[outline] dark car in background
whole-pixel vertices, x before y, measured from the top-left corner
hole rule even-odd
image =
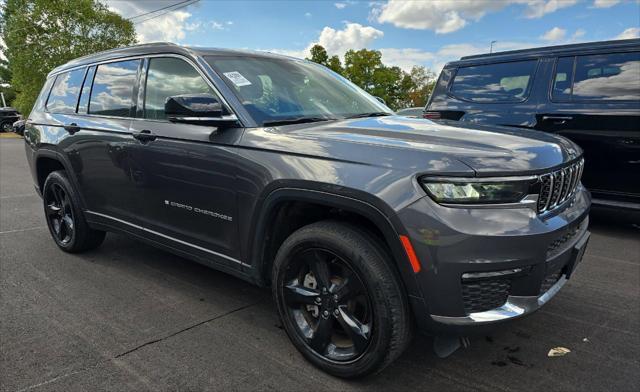
[[[26,119],[22,119],[13,123],[12,127],[12,131],[17,134],[19,135],[23,135],[24,134]]]
[[[20,114],[15,108],[9,107],[2,107],[0,110],[0,132],[11,132],[13,129],[13,123],[21,119]]]
[[[451,62],[444,67],[425,109],[424,117],[436,120],[452,120],[478,124],[504,125],[526,129],[534,129],[562,135],[576,142],[585,152],[584,184],[592,192],[595,204],[636,209],[640,209],[640,39],[633,39],[547,47],[464,57],[459,61]]]

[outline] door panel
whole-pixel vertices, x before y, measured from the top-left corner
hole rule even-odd
[[[132,124],[132,132],[148,130],[156,134],[156,139],[151,141],[137,141],[131,150],[134,162],[132,166],[132,177],[135,181],[139,207],[138,214],[144,227],[169,236],[238,259],[237,227],[236,162],[238,157],[230,145],[240,137],[241,130],[224,130],[221,135],[209,138],[214,128],[156,121],[135,120]]]
[[[636,52],[628,52],[577,56],[558,57],[551,82],[550,101],[542,107],[537,116],[537,129],[560,134],[574,141],[584,150],[585,162],[583,181],[586,187],[594,193],[594,197],[628,202],[640,203],[640,150],[640,80],[637,75],[640,70],[640,54]]]
[[[210,260],[212,253],[221,257],[214,257],[215,261],[237,268],[241,266],[237,238],[236,161],[238,157],[233,147],[242,134],[243,129],[231,129],[219,130],[214,127],[170,122],[165,119],[164,103],[168,97],[185,94],[216,94],[194,66],[183,59],[174,57],[153,57],[147,59],[140,89],[144,102],[131,126],[131,132],[137,139],[131,151],[133,156],[132,177],[135,181],[139,216],[145,228],[181,243],[181,246],[191,246],[190,251],[199,252]]]

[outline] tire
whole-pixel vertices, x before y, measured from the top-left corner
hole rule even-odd
[[[12,130],[12,123],[10,122],[4,122],[0,124],[0,132],[11,132]]]
[[[343,378],[355,378],[379,372],[400,356],[411,341],[413,325],[407,299],[398,274],[392,266],[389,254],[375,242],[374,237],[352,225],[335,221],[321,221],[304,227],[291,234],[284,242],[277,253],[272,270],[272,291],[283,326],[293,344],[308,361],[328,373]],[[327,332],[327,325],[331,325],[331,332]]]
[[[105,232],[92,229],[87,224],[83,213],[80,207],[79,197],[72,186],[64,171],[54,171],[46,178],[42,193],[45,216],[49,230],[54,241],[59,248],[66,252],[77,253],[96,248],[102,243],[105,237]]]

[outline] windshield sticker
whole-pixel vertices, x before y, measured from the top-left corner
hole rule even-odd
[[[234,72],[225,72],[224,75],[230,80],[238,87],[245,86],[253,84],[241,74],[236,71],[232,71]]]

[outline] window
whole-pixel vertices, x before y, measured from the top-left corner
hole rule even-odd
[[[57,75],[47,102],[46,107],[48,111],[56,113],[75,113],[78,98],[83,80],[84,79],[85,69],[84,68],[62,73]]]
[[[177,95],[190,94],[200,94],[205,93],[214,95],[212,90],[198,72],[189,64],[183,60],[175,58],[151,58],[146,81],[144,112],[144,117],[150,119],[165,119],[164,105],[168,97]]]
[[[90,94],[92,84],[95,73],[96,67],[92,65],[88,70],[86,74],[80,96],[80,100],[78,106],[78,113],[87,113]]]
[[[528,95],[536,66],[537,60],[524,61],[464,67],[459,68],[454,78],[450,92],[460,98],[476,102],[519,102],[525,100]]]
[[[571,97],[571,86],[573,77],[574,57],[565,57],[557,59],[556,70],[553,86],[552,97],[555,100],[569,100]]]
[[[301,118],[328,119],[351,117],[373,112],[390,113],[390,109],[344,78],[319,65],[305,61],[280,58],[237,56],[208,56],[204,59],[217,71],[229,88],[233,90],[245,108],[257,123],[262,124]]]
[[[39,110],[37,111],[43,110],[51,89],[53,82],[55,81],[55,77],[49,77],[46,81],[34,105],[34,110]]]
[[[128,61],[101,64],[97,68],[91,94],[89,108],[89,113],[94,114],[127,117],[132,116],[133,100],[133,90],[137,80],[137,73],[140,60],[132,60]]]
[[[578,56],[576,65],[572,96],[572,100],[640,100],[640,52],[632,52],[630,53],[622,53],[582,56]]]

